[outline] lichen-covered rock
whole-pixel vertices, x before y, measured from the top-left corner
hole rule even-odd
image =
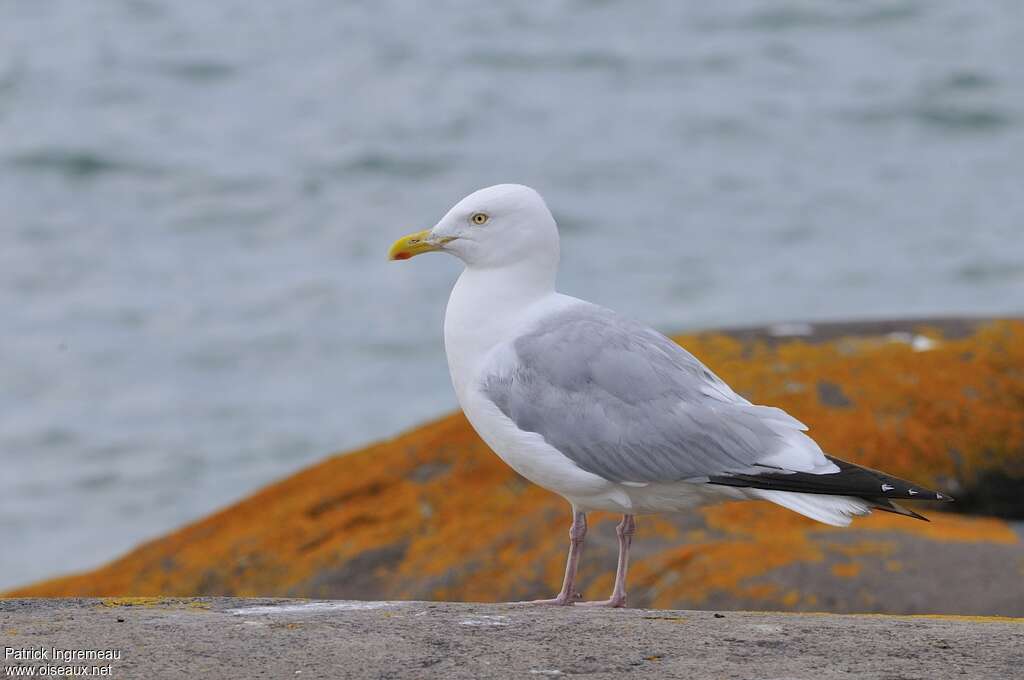
[[[102,569],[36,584],[11,593],[21,596],[196,595],[295,596],[392,599],[401,598],[496,601],[549,596],[559,585],[564,559],[569,509],[563,500],[521,479],[483,446],[461,415],[452,415],[396,438],[322,462],[209,517],[142,546]],[[826,327],[803,339],[782,339],[765,332],[705,333],[679,340],[751,400],[781,406],[811,426],[814,438],[832,454],[951,492],[961,501],[952,507],[1021,517],[1024,502],[1024,322],[973,324]],[[774,506],[731,503],[682,516],[642,518],[635,546],[630,595],[632,603],[651,606],[1024,615],[1024,546],[1012,526],[1002,519],[964,516],[920,507],[932,523],[885,515],[858,520],[851,529],[831,529]],[[587,598],[602,597],[610,587],[615,558],[614,517],[596,514],[580,573]]]
[[[813,437],[830,453],[947,491],[959,500],[952,511],[975,512],[1024,519],[1024,321],[977,323],[943,321],[895,326],[891,324],[837,324],[804,341],[777,341],[752,332],[729,337],[717,333],[681,339],[688,348],[708,363],[738,391],[759,402],[780,406],[811,427]],[[850,334],[833,337],[839,329]]]

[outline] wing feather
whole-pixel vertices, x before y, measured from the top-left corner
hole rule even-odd
[[[623,482],[679,481],[756,470],[759,465],[818,474],[837,470],[803,431],[807,427],[780,409],[754,405],[736,393],[690,353],[660,333],[603,308],[583,303],[548,316],[512,343],[514,361],[494,362],[492,369],[483,371],[480,390],[522,430],[536,433],[582,468],[611,480]]]

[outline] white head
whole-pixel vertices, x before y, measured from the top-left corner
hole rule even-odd
[[[408,259],[423,252],[438,251],[448,252],[462,260],[469,269],[491,269],[519,267],[549,271],[553,280],[559,257],[559,238],[556,224],[541,196],[530,187],[514,184],[501,184],[478,190],[460,201],[431,229],[411,234],[395,242],[389,251],[389,260]]]

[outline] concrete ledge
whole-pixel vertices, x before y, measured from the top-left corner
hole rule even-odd
[[[420,602],[379,602],[201,598],[185,599],[125,598],[121,599],[38,599],[0,600],[0,633],[5,649],[118,650],[120,661],[73,661],[69,663],[111,665],[110,678],[246,677],[298,678],[524,678],[585,674],[591,677],[724,678],[1009,678],[1024,666],[1024,618],[896,616],[569,608],[505,605]],[[4,674],[13,666],[69,665],[60,660],[22,661],[7,659]]]

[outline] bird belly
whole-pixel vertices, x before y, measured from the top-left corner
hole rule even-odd
[[[594,509],[607,510],[632,514],[647,514],[684,512],[700,506],[732,500],[748,499],[748,496],[738,489],[729,487],[721,487],[700,483],[677,481],[675,482],[655,482],[642,485],[630,484],[621,485],[622,489],[629,498],[629,510],[615,508],[599,507]]]
[[[469,422],[484,441],[503,461],[518,473],[530,481],[569,499],[604,495],[617,485],[582,469],[556,449],[548,444],[540,434],[521,430],[488,399],[477,391],[472,389],[460,397],[460,403]]]
[[[583,511],[599,510],[627,514],[647,514],[684,511],[701,505],[733,499],[748,498],[740,490],[729,487],[683,482],[661,482],[638,484],[626,484],[609,480],[582,469],[573,461],[545,441],[541,435],[521,430],[488,399],[474,390],[459,398],[463,410],[472,426],[484,441],[502,460],[519,474],[535,484],[564,497],[577,509]]]

